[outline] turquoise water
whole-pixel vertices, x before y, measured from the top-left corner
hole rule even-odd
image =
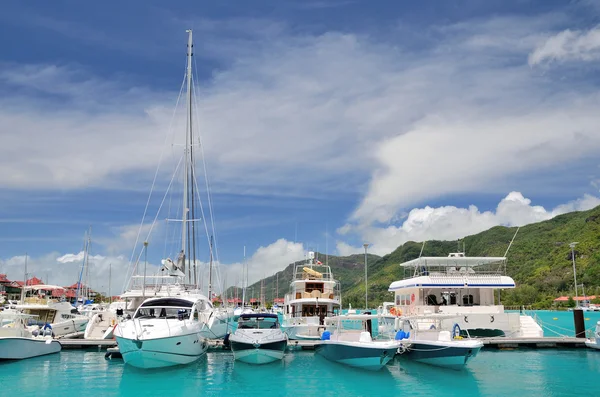
[[[525,313],[535,317],[544,330],[544,336],[549,337],[568,336],[573,337],[575,336],[573,315],[573,312],[563,311],[545,311],[540,310],[536,311],[528,311]],[[583,312],[586,330],[590,331],[594,330],[597,322],[600,321],[600,312]]]
[[[332,363],[309,351],[288,352],[282,362],[260,366],[253,366],[234,361],[231,353],[223,351],[210,352],[194,364],[167,369],[144,371],[124,365],[122,360],[105,360],[103,352],[66,350],[59,354],[15,362],[0,363],[0,383],[3,395],[24,397],[72,394],[78,396],[243,396],[257,395],[278,396],[396,396],[400,394],[410,396],[516,396],[523,395],[558,396],[600,396],[600,352],[589,349],[539,350],[523,350],[516,351],[482,351],[464,371],[453,371],[405,361],[399,356],[380,372],[363,371]]]
[[[330,362],[310,351],[288,352],[282,362],[261,366],[253,366],[234,361],[231,352],[212,351],[195,363],[187,366],[148,371],[125,366],[121,359],[105,360],[103,351],[63,350],[60,354],[13,362],[0,362],[0,383],[2,395],[23,397],[72,393],[78,396],[246,396],[253,395],[284,396],[342,396],[346,397],[379,395],[396,396],[400,393],[409,396],[514,396],[527,395],[560,396],[600,396],[600,351],[588,349],[523,349],[511,351],[484,350],[462,371],[453,371],[411,362],[399,356],[380,372],[363,371]],[[546,336],[573,335],[573,312],[535,311],[536,315],[543,325]],[[600,317],[600,313],[584,313],[586,328],[593,329]]]

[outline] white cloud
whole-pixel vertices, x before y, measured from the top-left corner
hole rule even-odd
[[[55,253],[49,253],[44,255],[27,258],[27,268],[28,278],[37,277],[50,284],[54,285],[69,286],[79,281],[84,252],[63,254]],[[92,255],[89,259],[89,285],[94,289],[101,292],[108,293],[109,289],[109,269],[111,269],[111,282],[110,289],[113,295],[120,293],[123,284],[128,261],[124,256],[114,256]],[[7,274],[9,280],[23,280],[25,268],[25,256],[16,256],[0,260],[0,271]],[[84,274],[82,282],[86,282],[86,274]]]
[[[572,60],[577,61],[591,61],[600,59],[600,27],[597,26],[586,31],[567,29],[549,37],[542,43],[537,46],[530,54],[528,59],[529,65],[533,66],[542,63],[555,61],[559,62]]]
[[[247,259],[248,267],[248,285],[249,285],[265,277],[271,276],[284,269],[291,263],[305,259],[305,250],[302,243],[291,242],[282,238],[266,246],[261,246]],[[242,285],[243,281],[243,263],[235,263],[233,264],[224,264],[220,266],[220,270],[226,278],[227,285]]]
[[[357,35],[332,32],[316,36],[293,36],[280,25],[275,36],[265,42],[259,35],[236,45],[245,47],[246,51],[229,50],[230,64],[216,71],[211,81],[201,83],[199,119],[215,189],[266,194],[293,194],[314,195],[360,189],[373,172],[372,189],[381,184],[380,175],[415,190],[415,177],[403,177],[414,167],[426,171],[414,199],[429,193],[430,186],[438,186],[432,194],[464,192],[527,169],[545,169],[551,161],[539,161],[555,156],[557,134],[565,135],[567,143],[590,134],[590,126],[598,124],[597,95],[549,94],[554,88],[539,85],[524,61],[537,34],[554,26],[554,19],[524,18],[500,18],[470,25],[445,27],[443,41],[416,51],[400,37],[384,42]],[[3,65],[0,77],[5,89],[0,119],[6,144],[0,149],[0,185],[21,188],[41,187],[128,186],[150,178],[161,154],[177,86],[167,93],[133,85],[125,78],[107,81],[75,66],[32,65]],[[595,139],[582,150],[564,150],[564,161],[576,161],[597,147]],[[384,201],[399,195],[397,191],[375,192]],[[448,175],[463,175],[464,181],[448,181]],[[503,156],[506,163],[499,167],[497,158]],[[409,161],[398,159],[410,151]],[[543,135],[549,126],[549,142]],[[518,63],[497,62],[506,58]],[[519,155],[531,149],[534,155]],[[511,165],[515,156],[519,166]],[[26,149],[30,156],[20,156]],[[500,152],[495,156],[498,141]]]
[[[497,225],[514,226],[520,226],[549,219],[553,217],[567,212],[587,210],[600,205],[600,198],[586,194],[581,198],[558,206],[551,210],[547,210],[541,206],[531,205],[531,200],[527,199],[519,192],[511,192],[501,200],[495,211],[480,211],[477,207],[472,205],[467,208],[459,208],[451,206],[415,208],[411,210],[402,224],[398,226],[391,225],[386,227],[346,225],[344,230],[353,232],[361,236],[363,240],[372,243],[368,251],[380,255],[388,254],[407,241],[425,241],[433,239],[444,240],[453,240],[481,232]],[[337,248],[339,255],[345,255],[362,252],[363,247],[354,247],[343,241],[337,241]]]

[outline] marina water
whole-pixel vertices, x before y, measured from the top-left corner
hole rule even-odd
[[[363,371],[329,362],[312,351],[295,351],[287,353],[282,362],[259,366],[254,366],[235,361],[230,351],[211,351],[192,365],[154,370],[141,370],[127,366],[119,359],[106,360],[103,352],[95,349],[85,351],[65,349],[59,354],[18,361],[0,363],[0,384],[3,395],[33,396],[74,394],[81,396],[243,396],[256,395],[283,396],[343,396],[347,397],[380,395],[433,396],[505,396],[532,395],[555,396],[600,396],[600,351],[589,349],[523,349],[516,350],[484,350],[462,371],[447,370],[408,361],[399,356],[379,372]],[[557,336],[555,332],[573,336],[572,312],[539,311],[535,313],[545,327],[545,336]],[[600,318],[600,313],[585,313],[586,328],[592,327]]]

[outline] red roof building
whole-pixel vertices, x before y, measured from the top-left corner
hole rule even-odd
[[[5,284],[9,284],[10,282],[7,277],[6,274],[0,274],[0,283]]]
[[[274,301],[275,304],[284,304],[284,298],[275,298]]]
[[[36,277],[34,277],[26,281],[26,285],[29,286],[39,285],[43,284],[43,281],[40,279]]]
[[[597,299],[595,295],[592,296],[585,296],[573,297],[573,300],[576,301],[584,301]],[[569,301],[569,297],[567,296],[562,296],[553,300],[555,301],[553,302],[565,302]]]
[[[227,301],[228,303],[233,304],[241,304],[242,302],[240,298],[229,298]]]

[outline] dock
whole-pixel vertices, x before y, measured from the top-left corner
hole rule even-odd
[[[504,350],[523,348],[586,348],[585,342],[586,338],[564,337],[549,337],[527,338],[516,338],[496,337],[494,338],[480,338],[484,345],[484,349],[489,349],[494,348]]]
[[[78,349],[97,348],[100,350],[111,348],[117,346],[116,341],[112,339],[59,339],[63,349]],[[302,350],[313,350],[319,344],[319,340],[290,340],[287,347],[291,350],[301,349]],[[212,339],[208,341],[210,349],[214,350],[223,349],[223,340],[218,340]]]

